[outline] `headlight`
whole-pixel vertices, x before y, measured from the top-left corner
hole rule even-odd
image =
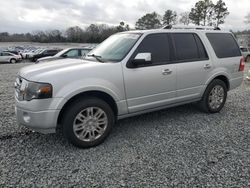
[[[24,100],[29,101],[33,99],[41,99],[52,98],[52,85],[48,83],[43,83],[27,81],[28,80],[18,78],[19,80],[20,81],[16,81],[15,85],[17,98],[20,100]]]

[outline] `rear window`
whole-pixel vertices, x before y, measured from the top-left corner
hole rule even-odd
[[[241,53],[238,45],[236,41],[233,36],[229,33],[206,33],[207,37],[211,44],[218,58],[222,58],[235,57],[241,56]]]

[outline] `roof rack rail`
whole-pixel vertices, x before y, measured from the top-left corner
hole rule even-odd
[[[208,26],[193,26],[177,25],[168,25],[164,26],[160,29],[189,29],[204,30],[222,30],[218,27]]]

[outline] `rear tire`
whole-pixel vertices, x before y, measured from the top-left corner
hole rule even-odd
[[[17,60],[12,58],[11,60],[10,58],[10,63],[14,64],[18,61]]]
[[[217,79],[215,79],[208,85],[203,95],[202,99],[198,104],[199,108],[203,111],[207,113],[218,113],[223,108],[226,101],[227,95],[227,87],[225,83],[221,80]]]
[[[71,104],[66,110],[63,117],[62,121],[63,135],[74,145],[81,148],[87,148],[96,146],[102,143],[108,136],[115,122],[115,118],[114,113],[110,106],[104,101],[100,99],[93,97],[82,99],[77,100]]]

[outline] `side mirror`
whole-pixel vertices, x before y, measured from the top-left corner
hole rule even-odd
[[[132,61],[133,64],[137,66],[140,65],[144,65],[152,63],[151,60],[151,53],[138,53],[134,59]]]
[[[64,54],[60,57],[67,58],[68,57],[67,54]]]

